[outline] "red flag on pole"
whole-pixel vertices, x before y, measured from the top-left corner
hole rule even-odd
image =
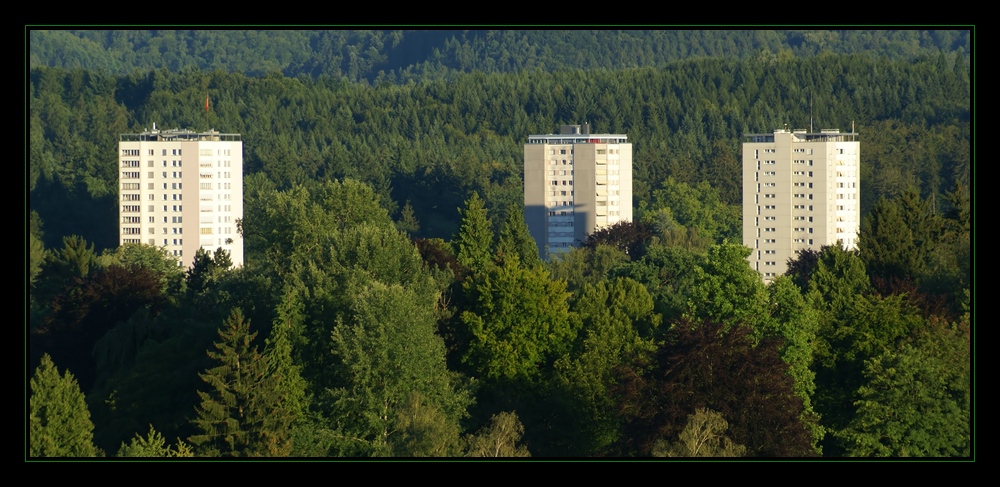
[[[210,111],[209,110],[209,98],[206,94],[205,107],[206,112]]]

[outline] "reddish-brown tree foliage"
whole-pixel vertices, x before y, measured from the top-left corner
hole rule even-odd
[[[653,226],[643,222],[621,221],[609,227],[600,229],[589,235],[582,246],[593,249],[601,244],[611,246],[623,251],[633,260],[638,260],[644,255],[649,239],[654,235]]]
[[[760,340],[755,347],[751,329],[745,326],[726,326],[715,323],[678,323],[668,332],[657,353],[645,363],[618,369],[619,412],[624,422],[621,453],[649,455],[656,439],[674,440],[684,427],[688,415],[700,408],[710,408],[720,413],[730,424],[729,435],[735,443],[745,445],[749,456],[810,456],[815,454],[810,445],[810,436],[799,418],[803,408],[802,402],[792,391],[793,383],[786,364],[779,356],[780,341],[771,339]]]
[[[143,307],[148,306],[154,314],[165,304],[166,299],[162,292],[159,276],[153,270],[143,267],[134,267],[127,269],[117,265],[112,265],[101,271],[92,273],[83,279],[75,278],[50,302],[51,313],[44,318],[40,326],[32,331],[30,345],[33,359],[47,352],[59,363],[63,364],[77,376],[82,389],[86,392],[93,383],[95,363],[92,354],[95,343],[109,330]]]

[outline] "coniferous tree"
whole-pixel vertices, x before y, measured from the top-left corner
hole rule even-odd
[[[491,261],[491,252],[493,236],[492,224],[487,215],[483,200],[479,198],[478,193],[474,193],[467,201],[465,209],[459,211],[462,215],[462,225],[455,243],[457,260],[460,264],[477,272],[485,270]]]
[[[869,274],[874,278],[886,280],[892,278],[901,279],[914,277],[918,256],[916,240],[904,217],[901,213],[901,205],[896,201],[891,201],[881,198],[876,204],[870,215],[863,221],[859,239],[859,255],[865,263]]]
[[[401,212],[399,221],[396,223],[396,227],[400,230],[404,231],[411,235],[412,235],[418,232],[420,228],[419,222],[415,216],[413,208],[409,200],[407,200]]]
[[[93,427],[84,397],[74,377],[68,370],[61,376],[49,356],[45,354],[30,381],[31,390],[30,407],[30,440],[29,455],[33,457],[90,457],[97,456],[98,452],[93,443]]]
[[[539,259],[537,246],[524,220],[523,210],[519,207],[513,207],[508,210],[508,214],[500,231],[497,254],[499,259],[508,259],[515,255],[523,266],[530,267],[536,265]]]
[[[178,440],[176,448],[172,448],[166,442],[165,438],[150,425],[150,429],[146,437],[142,437],[137,433],[133,439],[127,444],[123,442],[117,454],[118,457],[194,457],[191,447],[182,441]]]
[[[287,456],[291,449],[289,429],[291,417],[285,407],[285,398],[277,386],[277,378],[270,373],[269,361],[259,353],[253,343],[256,333],[250,333],[249,322],[244,320],[241,309],[236,308],[219,331],[220,341],[215,344],[216,352],[208,352],[209,356],[220,364],[199,375],[212,388],[211,392],[198,391],[202,403],[197,409],[197,418],[191,421],[203,432],[188,439],[200,448],[204,454],[228,456]]]

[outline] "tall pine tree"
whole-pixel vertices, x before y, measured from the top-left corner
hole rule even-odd
[[[220,341],[215,344],[216,352],[208,352],[209,357],[218,362],[219,366],[209,369],[199,376],[211,387],[211,392],[198,391],[202,403],[197,409],[198,417],[192,421],[203,433],[191,436],[189,440],[200,448],[202,454],[228,456],[286,456],[291,452],[290,426],[292,418],[285,405],[286,399],[280,389],[278,377],[271,373],[270,359],[260,354],[253,343],[256,333],[251,333],[248,321],[244,320],[241,310],[237,307],[219,331]]]
[[[506,260],[517,257],[524,267],[534,267],[538,262],[539,258],[537,245],[532,237],[524,220],[523,209],[519,206],[514,206],[508,209],[508,213],[500,232],[497,248],[498,259]]]
[[[476,272],[483,272],[492,261],[491,252],[493,237],[492,224],[487,215],[483,200],[479,198],[478,193],[474,193],[466,202],[466,208],[459,211],[462,215],[462,224],[458,236],[455,241],[455,249],[458,262],[462,265]]]
[[[29,456],[34,457],[88,457],[97,456],[98,452],[93,443],[93,426],[84,396],[72,374],[67,371],[61,376],[48,354],[44,354],[30,382],[31,391],[30,404],[30,437]]]

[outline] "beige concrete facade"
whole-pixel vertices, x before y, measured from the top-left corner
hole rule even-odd
[[[213,252],[220,247],[228,251],[235,267],[244,263],[243,239],[237,231],[237,221],[243,218],[243,147],[240,134],[225,134],[214,131],[199,133],[187,130],[156,130],[155,123],[153,130],[137,134],[122,134],[119,144],[119,181],[120,244],[141,243],[165,248],[179,259],[183,267],[190,267],[199,247]]]
[[[589,126],[569,125],[561,127],[560,134],[530,135],[528,143],[524,146],[524,170],[525,220],[542,256],[549,256],[566,251],[582,242],[594,231],[632,218],[632,147],[624,134],[589,134]]]
[[[743,145],[743,243],[753,250],[749,262],[768,281],[786,272],[788,260],[797,257],[797,251],[803,249],[819,249],[825,245],[841,244],[845,249],[856,249],[860,218],[860,147],[856,133],[842,133],[838,130],[823,130],[816,134],[803,130],[777,130],[770,134],[746,134],[747,140]]]

